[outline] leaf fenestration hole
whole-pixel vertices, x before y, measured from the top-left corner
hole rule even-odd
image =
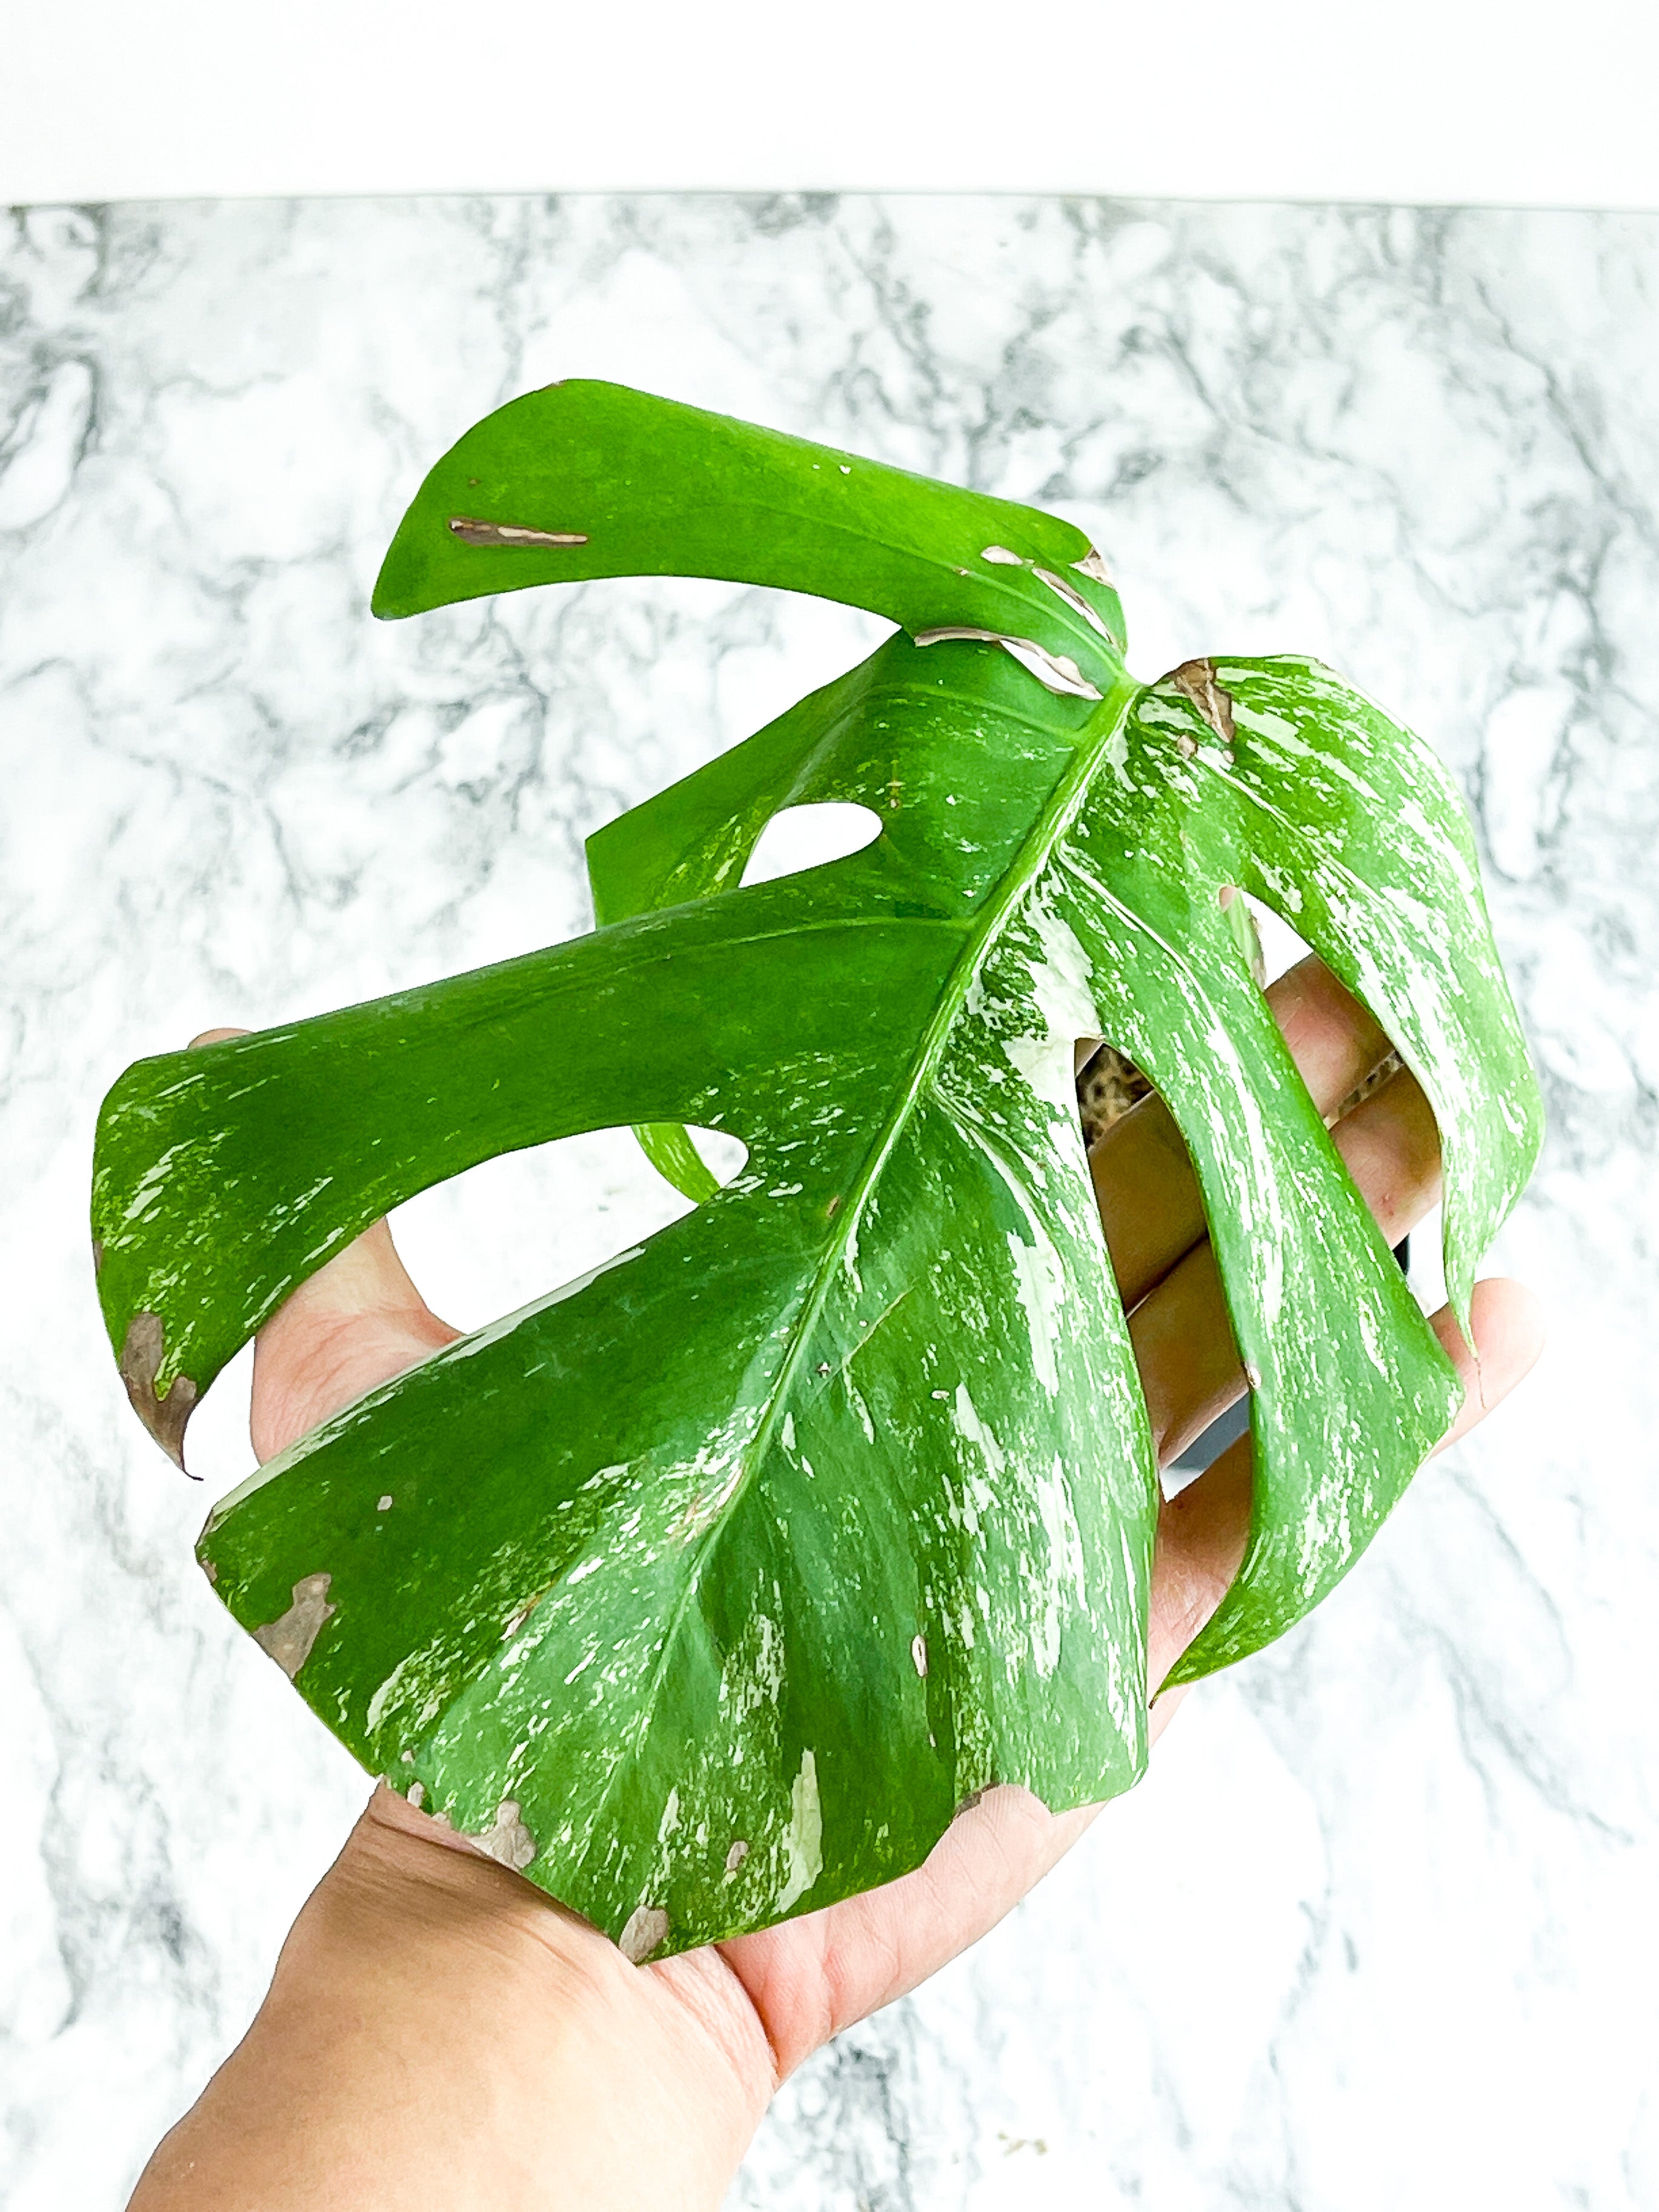
[[[1102,1212],[1102,1231],[1126,1307],[1133,1316],[1148,1308],[1139,1328],[1131,1321],[1139,1344],[1151,1323],[1167,1334],[1151,1302],[1162,1294],[1179,1335],[1185,1335],[1193,1294],[1192,1270],[1207,1241],[1208,1227],[1188,1152],[1177,1125],[1141,1071],[1111,1042],[1090,1039],[1077,1042],[1079,1113]],[[1249,1426],[1248,1394],[1205,1425],[1161,1470],[1160,1481],[1166,1498],[1186,1487]],[[1224,1311],[1206,1323],[1205,1349],[1194,1358],[1194,1381],[1215,1385],[1237,1369],[1237,1343]],[[1148,1390],[1156,1428],[1161,1424],[1158,1393]],[[1218,1322],[1222,1334],[1209,1342]]]
[[[1307,956],[1310,949],[1276,910],[1248,893],[1230,885],[1223,887],[1220,896],[1224,908],[1230,907],[1233,899],[1241,899],[1255,930],[1260,945],[1262,963],[1261,984],[1269,985]]]
[[[390,1215],[394,1243],[413,1280],[435,1314],[465,1333],[484,1326],[604,1266],[696,1209],[651,1166],[630,1127],[617,1126],[498,1156],[409,1200]],[[220,1497],[251,1475],[257,1463],[248,1436],[254,1346],[249,1342],[222,1370],[192,1415],[189,1443],[190,1468],[211,1497]],[[738,1175],[749,1157],[746,1146],[726,1133],[694,1127],[689,1133],[701,1157],[722,1188]]]
[[[770,881],[850,856],[872,843],[881,832],[881,819],[871,808],[854,802],[823,801],[788,807],[770,817],[751,853],[740,880],[743,887]]]
[[[188,1486],[192,1508],[201,1494],[216,1499],[251,1475],[257,1463],[250,1439],[253,1346],[250,1341],[221,1370],[192,1413],[186,1445],[189,1472],[203,1485],[201,1492]]]
[[[617,1126],[498,1156],[410,1200],[392,1215],[392,1236],[408,1271],[434,1311],[465,1332],[487,1325],[620,1256],[696,1209],[651,1165],[630,1128]],[[689,1133],[710,1171],[723,1188],[739,1173],[749,1154],[740,1140],[724,1133],[694,1127]]]
[[[1437,1206],[1411,1232],[1394,1246],[1395,1256],[1408,1279],[1416,1298],[1425,1311],[1433,1311],[1444,1299],[1443,1279],[1439,1266],[1441,1209]],[[1237,892],[1249,910],[1260,944],[1263,969],[1261,980],[1265,989],[1313,953],[1313,949],[1276,908],[1253,895]],[[1400,1067],[1398,1056],[1390,1053],[1339,1105],[1334,1118],[1340,1119],[1389,1081]],[[1431,1264],[1424,1267],[1432,1248]]]

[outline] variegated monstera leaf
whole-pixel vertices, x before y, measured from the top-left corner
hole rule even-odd
[[[1533,1164],[1540,1113],[1456,793],[1431,752],[1316,662],[1215,656],[1146,685],[1126,674],[1120,600],[1084,536],[1054,517],[616,387],[571,382],[514,401],[465,435],[422,486],[386,559],[374,606],[391,617],[532,584],[669,573],[766,583],[856,604],[897,625],[868,660],[591,841],[597,931],[481,972],[129,1069],[105,1104],[94,1179],[100,1296],[133,1403],[176,1455],[194,1399],[298,1284],[386,1210],[495,1153],[629,1122],[699,1206],[609,1267],[453,1345],[308,1435],[217,1507],[200,1548],[218,1593],[355,1754],[645,1956],[815,1908],[915,1866],[971,1792],[1017,1781],[1059,1809],[1126,1790],[1146,1759],[1146,1620],[1158,1486],[1145,1405],[1097,1218],[1073,1090],[1074,1040],[1110,1038],[1156,1084],[1189,1146],[1254,1404],[1255,1505],[1247,1557],[1227,1599],[1174,1671],[1187,1680],[1244,1657],[1299,1620],[1352,1565],[1455,1412],[1455,1378],[1310,1102],[1222,904],[1231,885],[1277,908],[1377,1018],[1433,1103],[1444,1146],[1446,1276],[1464,1320],[1475,1261]],[[739,877],[770,817],[814,800],[860,803],[882,829],[856,855],[750,888]],[[732,1133],[748,1148],[744,1171],[715,1190],[684,1125]]]

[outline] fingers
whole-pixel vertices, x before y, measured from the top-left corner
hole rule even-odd
[[[1252,1439],[1247,1433],[1221,1454],[1207,1470],[1176,1496],[1160,1504],[1149,1609],[1148,1684],[1158,1686],[1218,1607],[1242,1563],[1249,1537],[1253,1498]],[[1185,1685],[1154,1696],[1148,1730],[1155,1742],[1186,1693]]]
[[[1206,1239],[1188,1251],[1133,1310],[1128,1322],[1161,1465],[1169,1463],[1245,1392],[1246,1382],[1235,1346],[1213,1249]],[[1413,1078],[1403,1070],[1334,1127],[1331,1139],[1389,1244],[1396,1243],[1437,1200],[1440,1186],[1438,1135],[1428,1102]]]
[[[1163,1101],[1153,1095],[1131,1109],[1093,1149],[1090,1164],[1108,1247],[1126,1309],[1132,1309],[1207,1232],[1197,1183],[1176,1125]],[[1389,1038],[1375,1020],[1316,958],[1309,957],[1268,988],[1265,995],[1317,1108],[1327,1118],[1390,1052]]]
[[[1543,1304],[1534,1292],[1513,1279],[1492,1278],[1475,1284],[1470,1306],[1474,1348],[1467,1344],[1449,1305],[1433,1316],[1431,1325],[1457,1370],[1465,1393],[1462,1405],[1447,1434],[1435,1448],[1435,1456],[1464,1437],[1499,1404],[1534,1365],[1543,1349],[1547,1332]]]
[[[1162,1098],[1154,1092],[1131,1108],[1091,1150],[1089,1164],[1108,1251],[1125,1308],[1130,1310],[1180,1258],[1205,1238],[1208,1230],[1196,1178],[1177,1125]]]
[[[1251,1438],[1246,1435],[1221,1455],[1204,1474],[1160,1508],[1149,1614],[1148,1680],[1158,1684],[1218,1607],[1237,1571],[1248,1542],[1252,1506]],[[1449,1307],[1441,1309],[1430,1323],[1465,1383],[1465,1402],[1436,1454],[1468,1433],[1524,1378],[1543,1349],[1544,1323],[1541,1304],[1525,1285],[1495,1277],[1476,1284],[1470,1309],[1474,1348],[1465,1343]],[[1152,1733],[1155,1741],[1186,1691],[1183,1686],[1157,1696],[1152,1708]]]
[[[1391,1051],[1390,1040],[1367,1008],[1352,997],[1323,963],[1310,954],[1267,988],[1265,995],[1320,1115],[1328,1118],[1351,1093]]]

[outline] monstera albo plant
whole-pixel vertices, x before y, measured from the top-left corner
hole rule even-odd
[[[1099,553],[1056,517],[618,387],[569,381],[514,401],[471,429],[429,473],[394,538],[374,599],[381,617],[578,578],[675,574],[764,584],[854,604],[896,625],[867,660],[589,841],[597,930],[565,945],[310,1020],[137,1063],[110,1091],[100,1124],[93,1207],[100,1298],[132,1404],[177,1459],[198,1395],[297,1285],[389,1208],[497,1153],[629,1123],[696,1208],[602,1270],[453,1344],[315,1429],[218,1505],[199,1547],[216,1591],[361,1762],[590,1917],[642,1959],[811,1910],[915,1867],[975,1792],[1015,1781],[1058,1810],[1122,1792],[1146,1757],[1146,1612],[1159,1484],[1146,1412],[1092,1196],[1073,1085],[1076,1041],[1105,1037],[1158,1089],[1190,1149],[1253,1406],[1255,1504],[1243,1568],[1170,1679],[1191,1680],[1253,1653],[1304,1617],[1352,1567],[1455,1411],[1455,1374],[1344,1169],[1264,1001],[1227,901],[1237,888],[1281,914],[1379,1021],[1432,1104],[1443,1138],[1447,1285],[1465,1331],[1474,1263],[1531,1170],[1540,1115],[1456,792],[1431,750],[1313,660],[1217,655],[1146,684],[1126,672],[1121,605]],[[880,834],[850,857],[744,887],[745,860],[781,810],[831,800],[872,810]],[[743,1170],[718,1188],[687,1133],[699,1126],[742,1140]]]

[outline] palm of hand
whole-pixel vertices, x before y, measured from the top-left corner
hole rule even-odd
[[[758,2099],[827,2038],[915,1986],[998,1922],[1082,1834],[1097,1808],[1054,1816],[1024,1790],[1004,1787],[963,1814],[923,1866],[901,1881],[779,1926],[635,1971],[594,1930],[588,1966],[613,1986],[617,2002],[668,2016],[730,2060]],[[1194,1181],[1180,1139],[1160,1101],[1148,1097],[1114,1127],[1091,1155],[1104,1230],[1126,1307],[1162,1464],[1245,1392]],[[252,1431],[261,1459],[457,1334],[432,1313],[404,1270],[383,1222],[305,1285],[262,1332],[257,1350]],[[1216,1606],[1243,1554],[1251,1505],[1248,1436],[1161,1510],[1150,1611],[1149,1680],[1157,1684]],[[1413,1079],[1401,1071],[1336,1123],[1333,1139],[1386,1236],[1397,1242],[1436,1200],[1440,1174],[1434,1120]],[[1318,963],[1309,959],[1272,988],[1268,997],[1316,1103],[1328,1115],[1387,1056],[1388,1039]],[[1447,1443],[1473,1426],[1530,1366],[1541,1336],[1534,1300],[1519,1285],[1498,1279],[1477,1287],[1473,1353],[1444,1310],[1433,1324],[1466,1381],[1466,1401]],[[379,1790],[358,1829],[366,1850],[471,1849],[388,1790]],[[1154,1741],[1185,1691],[1158,1698],[1151,1717]],[[528,1884],[492,1868],[501,1881],[555,1913]]]

